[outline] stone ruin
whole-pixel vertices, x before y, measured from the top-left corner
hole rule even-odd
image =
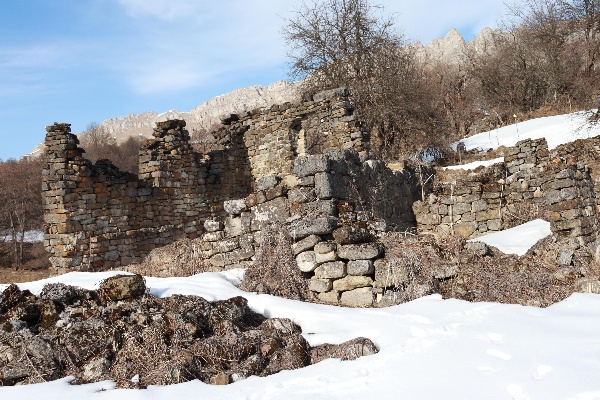
[[[406,166],[397,172],[369,154],[369,135],[360,124],[344,88],[317,94],[311,99],[222,117],[222,126],[213,134],[214,140],[202,154],[192,150],[184,120],[159,121],[153,135],[140,152],[138,176],[120,171],[105,159],[93,164],[84,158],[76,136],[70,133],[70,125],[57,123],[47,128],[46,145],[47,165],[44,171],[45,246],[56,274],[76,270],[94,271],[122,267],[142,261],[152,249],[186,238],[195,240],[211,270],[222,270],[250,265],[270,227],[277,226],[292,237],[297,266],[309,281],[308,288],[323,302],[353,306],[374,306],[385,296],[388,272],[384,247],[377,239],[386,232],[414,230],[472,238],[505,228],[507,218],[519,205],[539,206],[551,212],[551,230],[568,241],[570,250],[595,244],[598,222],[595,188],[587,168],[564,149],[549,153],[545,140],[525,140],[506,150],[504,163],[473,171],[437,171],[430,186],[422,188],[422,170]]]
[[[415,202],[413,206],[419,231],[447,235],[459,235],[470,239],[505,228],[506,220],[524,208],[536,208],[542,210],[550,220],[552,232],[565,241],[572,250],[589,247],[594,253],[598,230],[598,196],[589,168],[578,159],[571,146],[562,146],[550,152],[545,139],[526,139],[504,151],[504,161],[488,168],[480,168],[473,171],[443,171],[436,174],[436,182],[427,200]]]
[[[76,270],[94,271],[117,268],[141,261],[152,249],[184,238],[200,240],[205,259],[217,270],[248,265],[260,246],[262,232],[274,223],[283,226],[296,242],[294,249],[302,270],[313,277],[311,287],[324,300],[336,302],[343,297],[350,304],[372,305],[373,262],[382,256],[382,247],[372,241],[385,230],[404,230],[415,226],[412,204],[421,194],[416,173],[411,168],[393,172],[381,161],[370,158],[368,136],[357,120],[346,90],[335,90],[316,94],[313,99],[222,117],[222,126],[214,133],[215,142],[205,154],[192,151],[184,121],[174,120],[157,123],[153,136],[140,151],[138,176],[120,171],[106,159],[93,164],[84,158],[77,137],[70,133],[70,125],[59,123],[47,127],[46,144],[47,165],[43,173],[43,197],[45,213],[45,242],[55,274]],[[333,236],[336,229],[343,239],[336,244]]]

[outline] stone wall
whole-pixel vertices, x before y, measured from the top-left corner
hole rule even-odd
[[[57,124],[47,127],[46,146],[47,164],[44,170],[43,195],[46,228],[45,243],[52,265],[59,271],[74,269],[106,269],[137,262],[156,246],[167,244],[185,237],[195,238],[200,232],[202,220],[214,214],[224,199],[240,197],[250,192],[250,180],[239,174],[235,185],[220,185],[221,180],[228,180],[222,170],[216,170],[220,163],[210,164],[211,160],[191,151],[184,121],[165,121],[157,124],[153,138],[140,151],[140,177],[117,170],[108,160],[99,160],[95,165],[83,158],[83,150],[78,147],[78,138],[71,133],[69,124]]]
[[[473,171],[441,171],[436,174],[434,189],[426,201],[417,201],[413,206],[419,231],[474,238],[488,232],[502,230],[506,219],[521,209],[536,207],[550,219],[552,231],[570,240],[575,248],[595,242],[598,223],[598,213],[593,181],[586,165],[563,155],[565,149],[559,148],[550,153],[545,139],[531,140],[527,139],[505,150],[504,162],[487,168],[480,168]]]
[[[225,201],[224,208],[228,215],[224,219],[216,218],[207,220],[204,224],[206,231],[200,244],[204,256],[213,268],[227,269],[248,266],[261,244],[264,229],[275,224],[287,231],[294,241],[293,249],[298,266],[309,280],[309,288],[323,301],[336,304],[368,306],[375,304],[375,262],[383,256],[383,246],[377,242],[378,235],[387,230],[414,226],[414,219],[406,209],[394,215],[396,208],[385,208],[388,203],[410,204],[420,192],[414,173],[407,169],[401,172],[391,172],[382,162],[373,160],[362,162],[355,151],[334,151],[326,154],[298,156],[294,162],[291,174],[284,177],[270,176],[259,178],[257,191],[243,199]],[[357,182],[356,188],[347,182]],[[377,190],[378,196],[372,194]]]
[[[196,153],[191,148],[184,121],[175,120],[158,123],[152,138],[141,148],[139,176],[120,171],[105,159],[93,164],[84,158],[77,137],[71,134],[69,124],[56,124],[47,127],[46,146],[47,164],[44,172],[43,195],[45,211],[45,245],[50,254],[50,260],[57,272],[114,268],[138,262],[154,248],[184,238],[204,237],[206,252],[212,263],[227,267],[252,258],[257,241],[255,235],[268,224],[287,222],[291,218],[292,235],[299,235],[303,225],[327,227],[342,224],[364,228],[398,230],[414,227],[415,221],[411,205],[420,192],[414,172],[408,168],[400,172],[390,171],[382,162],[369,159],[367,136],[363,136],[345,89],[319,93],[309,100],[223,117],[223,126],[214,133],[215,140],[205,154]],[[327,154],[309,156],[316,149]],[[332,235],[328,229],[323,235]]]
[[[258,109],[243,113],[229,115],[222,117],[223,127],[214,134],[221,141],[223,136],[233,137],[241,135],[255,181],[263,176],[274,175],[282,176],[291,173],[294,161],[297,155],[322,153],[328,149],[353,150],[365,157],[368,149],[368,135],[362,129],[352,106],[348,99],[348,89],[337,89],[316,94],[313,98],[300,102],[275,105],[268,109]]]

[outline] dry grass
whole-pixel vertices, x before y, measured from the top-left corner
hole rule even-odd
[[[209,272],[214,270],[203,257],[199,239],[194,240],[184,239],[163,247],[154,248],[141,264],[133,264],[122,269],[130,272],[145,276],[162,277],[174,277],[189,276],[203,272]]]
[[[307,283],[301,272],[297,267],[296,261],[292,249],[292,240],[285,230],[280,227],[273,227],[263,232],[264,240],[259,249],[255,260],[246,271],[241,289],[248,291],[256,291],[286,298],[304,301],[308,300],[308,292]]]

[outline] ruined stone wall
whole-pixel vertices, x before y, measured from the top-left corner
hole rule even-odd
[[[328,149],[354,150],[365,157],[368,149],[368,137],[360,125],[348,98],[349,92],[345,89],[337,89],[316,94],[313,98],[295,103],[285,103],[281,105],[275,105],[268,109],[258,109],[243,113],[227,115],[222,118],[224,126],[214,135],[220,139],[225,135],[232,137],[243,135],[243,145],[247,152],[252,175],[256,180],[263,176],[276,175],[281,176],[291,173],[294,161],[297,155],[322,153]]]
[[[140,177],[117,170],[108,160],[100,160],[94,165],[83,157],[84,151],[78,147],[78,138],[71,133],[69,124],[57,124],[47,127],[46,146],[47,164],[44,171],[43,190],[46,229],[45,244],[51,256],[51,262],[58,272],[73,269],[107,269],[138,262],[156,246],[164,245],[185,237],[194,238],[201,232],[202,221],[216,212],[226,198],[245,196],[250,192],[249,176],[239,172],[230,186],[222,185],[221,180],[227,180],[222,168],[224,155],[213,164],[210,158],[193,152],[189,144],[189,137],[183,121],[168,121],[158,123],[152,138],[140,151]]]
[[[504,163],[471,171],[442,171],[436,175],[434,189],[426,201],[416,202],[413,206],[419,230],[425,232],[435,232],[446,235],[459,235],[468,238],[474,238],[488,232],[502,230],[510,217],[519,218],[519,213],[534,208],[550,220],[552,231],[570,239],[575,247],[583,246],[595,241],[598,224],[598,214],[593,180],[586,165],[563,155],[564,149],[559,148],[550,153],[545,139],[528,140],[520,142],[505,151]]]
[[[195,238],[209,231],[215,238],[210,244],[220,239],[218,231],[203,227],[206,220],[229,215],[222,223],[228,238],[241,236],[231,234],[250,224],[251,232],[257,232],[267,224],[282,222],[279,211],[273,214],[272,210],[289,209],[287,218],[311,218],[322,213],[359,225],[377,221],[392,230],[406,229],[415,225],[411,205],[419,191],[413,171],[391,172],[382,162],[369,159],[367,138],[362,132],[344,88],[317,94],[312,99],[224,117],[223,126],[214,133],[214,140],[205,154],[196,153],[191,148],[184,121],[173,120],[158,123],[152,138],[141,148],[139,176],[121,172],[105,159],[94,164],[84,158],[76,136],[72,135],[68,124],[56,124],[47,128],[46,145],[48,162],[44,172],[45,244],[56,272],[114,268],[138,262],[154,248],[182,238]],[[223,207],[227,200],[245,198],[256,215],[249,219],[248,215],[231,218],[232,213]],[[307,154],[319,150],[329,154],[317,157],[323,165],[311,175],[302,173],[297,164]],[[235,245],[227,241],[218,245],[224,249],[247,249],[252,242],[243,238]],[[231,259],[245,260],[250,252],[244,251]],[[340,202],[346,202],[341,215],[337,208]],[[224,266],[231,265],[231,261],[222,261]],[[219,255],[230,252],[219,250]]]
[[[286,230],[294,242],[293,249],[298,266],[309,280],[309,288],[321,300],[330,303],[359,306],[371,306],[376,300],[376,261],[383,257],[383,246],[377,242],[377,236],[388,229],[400,229],[414,226],[414,217],[405,208],[399,215],[393,214],[400,209],[384,206],[389,203],[410,204],[420,192],[414,172],[407,169],[400,172],[392,172],[380,161],[361,161],[355,151],[333,151],[325,154],[300,156],[294,161],[292,174],[283,177],[269,176],[259,179],[256,192],[243,199],[226,201],[224,207],[227,215],[224,219],[216,218],[207,220],[204,225],[206,231],[200,243],[203,255],[212,268],[223,269],[248,266],[261,245],[265,229],[274,225]]]

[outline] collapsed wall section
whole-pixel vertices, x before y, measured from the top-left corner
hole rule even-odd
[[[483,234],[504,229],[510,219],[518,219],[525,223],[532,214],[542,215],[550,220],[552,231],[571,242],[571,247],[578,248],[595,242],[598,225],[598,213],[594,189],[594,183],[589,170],[585,164],[563,156],[560,148],[550,153],[545,139],[532,140],[526,139],[505,150],[504,162],[487,168],[480,168],[473,171],[441,171],[436,174],[434,189],[425,201],[418,201],[413,206],[419,231],[436,233],[444,235],[458,235],[468,238],[475,238]]]
[[[294,161],[291,174],[281,177],[272,175],[258,179],[256,192],[244,198],[225,202],[226,217],[207,220],[204,225],[207,232],[202,236],[199,245],[211,269],[227,269],[247,266],[254,259],[271,227],[276,226],[286,231],[294,242],[293,249],[298,267],[309,280],[309,289],[323,302],[356,306],[372,306],[384,289],[376,283],[378,261],[384,256],[384,248],[376,239],[384,232],[390,230],[403,230],[414,225],[414,217],[410,211],[410,205],[420,193],[417,176],[413,170],[394,171],[388,170],[383,162],[374,160],[362,161],[356,152],[337,150],[323,154],[298,156]],[[402,204],[409,204],[407,209],[402,208]]]
[[[368,136],[359,122],[349,98],[349,91],[343,88],[319,93],[308,99],[294,103],[286,103],[265,109],[257,109],[243,113],[226,115],[221,118],[223,125],[214,135],[218,138],[235,132],[242,135],[252,175],[254,180],[271,175],[283,176],[292,173],[293,163],[297,156],[307,154],[319,154],[329,149],[354,150],[366,159],[369,147]]]
[[[158,123],[153,136],[140,151],[140,177],[118,170],[109,160],[99,160],[95,165],[83,157],[84,150],[78,147],[78,138],[70,132],[70,124],[57,124],[47,127],[46,144],[47,164],[43,173],[43,198],[45,213],[45,246],[50,254],[50,260],[57,273],[72,270],[96,270],[113,268],[138,262],[154,248],[185,237],[192,238],[200,234],[203,220],[212,215],[229,196],[238,197],[249,193],[250,183],[242,178],[228,192],[220,189],[222,176],[210,159],[192,151],[184,121],[167,121]]]

